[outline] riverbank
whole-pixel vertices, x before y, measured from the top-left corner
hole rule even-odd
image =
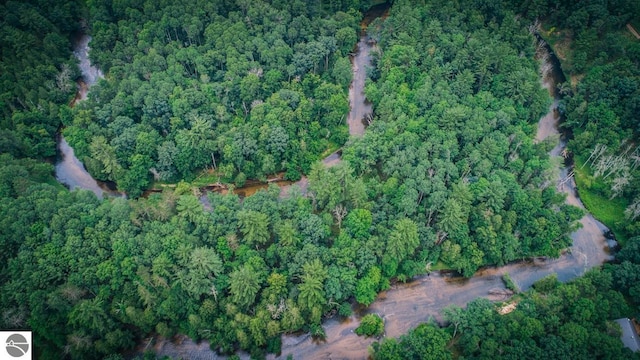
[[[55,177],[57,181],[71,190],[78,189],[83,189],[91,191],[101,200],[105,195],[115,197],[127,196],[113,188],[113,184],[109,184],[95,180],[88,172],[83,164],[75,155],[74,150],[65,139],[60,129],[60,133],[57,138],[57,160],[55,164]],[[97,68],[91,65],[89,58],[89,44],[92,37],[84,33],[80,33],[75,38],[73,43],[74,49],[74,55],[78,60],[82,76],[77,81],[77,91],[76,95],[70,104],[71,107],[86,99],[91,86],[95,84],[99,79],[104,78],[103,73]]]
[[[397,337],[420,324],[434,319],[439,322],[443,321],[442,310],[449,305],[464,306],[475,298],[486,298],[492,301],[505,301],[509,299],[502,276],[507,273],[520,290],[526,291],[537,281],[549,275],[556,275],[559,281],[566,282],[611,259],[604,233],[609,229],[588,213],[580,219],[581,227],[571,234],[573,245],[558,258],[536,258],[516,262],[499,267],[485,267],[480,269],[470,278],[457,277],[452,271],[438,271],[417,277],[407,284],[397,283],[390,289],[379,294],[374,303],[345,320],[330,318],[323,325],[327,338],[322,342],[317,342],[307,336],[288,335],[283,338],[283,354],[294,354],[303,358],[319,358],[331,356],[337,358],[364,358],[368,347],[374,340],[357,337],[353,332],[359,324],[359,320],[363,315],[375,313],[385,320],[385,337]],[[556,90],[556,84],[563,79],[551,54],[539,57],[549,64],[542,64],[541,84],[553,99],[547,114],[540,119],[536,140],[539,142],[555,138],[556,144],[549,154],[558,166],[550,186],[555,186],[568,174],[569,168],[564,166],[562,154],[565,144],[558,129],[562,114],[557,109],[560,94]],[[566,203],[584,209],[573,181],[567,181],[558,189],[566,194]],[[438,262],[432,269],[444,269],[444,264]]]
[[[576,190],[584,204],[584,208],[596,218],[600,220],[611,232],[620,246],[624,246],[628,236],[625,226],[626,219],[624,213],[625,209],[629,206],[630,200],[623,197],[611,198],[603,195],[599,189],[604,189],[610,186],[603,181],[601,177],[595,178],[590,166],[584,166],[584,159],[571,153],[571,157],[575,165],[573,169],[576,186]],[[574,42],[571,32],[565,29],[558,29],[548,24],[543,23],[540,27],[539,35],[546,41],[557,56],[559,68],[565,78],[569,79],[569,83],[574,94],[577,90],[577,86],[584,78],[586,74],[576,72],[573,60],[574,53],[572,49]],[[626,29],[622,29],[615,34],[621,37],[630,37]],[[567,144],[573,136],[570,129],[565,129],[568,133]],[[571,152],[570,146],[567,151]]]
[[[355,45],[354,50],[351,55],[353,78],[349,88],[349,97],[350,109],[346,121],[349,127],[349,136],[363,136],[366,127],[372,119],[373,115],[372,105],[366,98],[364,92],[367,75],[367,70],[371,65],[371,58],[370,53],[374,44],[366,32],[367,26],[375,19],[379,18],[383,19],[388,16],[391,4],[385,1],[377,1],[364,15],[360,25],[361,29],[359,40]],[[210,169],[202,172],[193,180],[182,185],[196,189],[202,193],[210,191],[226,194],[231,188],[234,193],[244,197],[252,195],[262,189],[267,189],[271,183],[281,187],[281,195],[286,194],[290,185],[299,185],[304,194],[306,192],[307,178],[303,175],[298,181],[291,181],[285,178],[284,173],[278,173],[266,180],[248,179],[245,184],[236,187],[214,171]],[[328,167],[334,166],[341,161],[340,154],[343,149],[336,144],[332,144],[322,154],[320,158],[323,164]],[[161,191],[165,188],[175,188],[179,184],[172,183],[154,182],[146,193]]]
[[[371,52],[375,41],[368,36],[366,30],[368,26],[373,20],[378,18],[383,19],[389,15],[390,4],[385,2],[374,6],[369,9],[365,15],[360,25],[361,31],[358,43],[356,44],[351,56],[353,77],[352,82],[349,88],[349,94],[350,110],[347,119],[350,136],[363,136],[366,127],[370,124],[373,119],[373,108],[371,102],[368,101],[364,93],[368,69],[371,65]]]
[[[549,275],[556,275],[559,281],[565,282],[574,279],[611,258],[604,236],[605,227],[588,214],[580,220],[583,227],[570,234],[574,244],[557,258],[536,258],[512,263],[499,267],[485,267],[480,269],[470,278],[460,277],[449,271],[440,271],[416,277],[407,283],[394,283],[391,288],[378,294],[376,300],[368,307],[354,306],[354,314],[345,319],[334,316],[325,319],[322,324],[326,337],[319,342],[307,333],[282,335],[282,357],[292,354],[297,358],[366,358],[369,347],[376,339],[359,337],[354,332],[363,316],[372,313],[378,314],[385,322],[385,337],[396,337],[419,325],[432,319],[443,323],[442,310],[449,305],[464,306],[478,297],[499,302],[509,300],[509,294],[503,280],[504,274],[508,273],[515,284],[525,292],[537,281]],[[544,141],[550,137],[558,142],[550,154],[557,159],[558,168],[550,186],[554,186],[569,171],[560,160],[564,143],[558,136],[559,113],[557,109],[558,100],[555,90],[556,79],[544,73],[543,84],[555,99],[546,115],[540,119],[543,126],[539,126],[538,141]],[[209,350],[205,353],[197,353],[197,349],[207,347],[189,342],[171,344],[164,340],[159,355],[181,354],[183,349],[192,356],[213,358],[219,355]],[[566,182],[562,189],[567,195],[567,203],[581,207],[573,182]],[[274,354],[267,357],[274,360]],[[433,266],[439,268],[440,263]]]
[[[574,157],[575,166],[574,170],[576,184],[582,200],[586,209],[595,217],[600,220],[612,231],[616,241],[618,242],[620,246],[624,246],[627,240],[627,236],[624,230],[624,225],[625,217],[624,212],[629,204],[628,200],[620,197],[612,199],[606,197],[591,189],[603,186],[605,185],[598,179],[594,179],[591,169],[587,166],[582,167],[584,163],[580,158]]]
[[[242,197],[250,196],[261,190],[267,190],[271,184],[275,184],[281,188],[281,196],[287,195],[289,188],[293,185],[298,185],[304,194],[308,184],[307,176],[303,175],[298,181],[286,180],[284,172],[275,173],[266,180],[248,179],[241,187],[236,187],[235,184],[221,181],[223,177],[212,169],[202,170],[200,175],[190,182],[171,183],[159,182],[154,182],[145,194],[162,191],[166,188],[170,188],[174,189],[178,187],[187,188],[205,194],[208,192],[215,192],[225,194],[230,191]],[[322,162],[326,167],[334,166],[340,162],[342,149],[337,146],[333,146],[321,154]]]

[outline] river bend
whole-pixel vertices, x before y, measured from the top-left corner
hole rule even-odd
[[[378,313],[385,320],[385,336],[397,337],[429,319],[441,320],[441,309],[452,304],[463,306],[477,297],[484,297],[496,301],[507,300],[497,290],[506,289],[501,278],[506,271],[524,291],[542,277],[555,273],[560,281],[568,281],[601,264],[611,258],[604,234],[608,229],[588,213],[580,221],[583,227],[571,234],[573,246],[558,259],[533,259],[496,268],[486,268],[479,271],[470,279],[458,278],[446,273],[435,273],[419,277],[407,284],[398,284],[379,295],[377,300],[367,309],[362,309],[347,320],[329,319],[322,323],[327,336],[324,342],[316,342],[308,335],[283,335],[282,358],[292,353],[297,358],[337,358],[364,359],[368,357],[368,347],[374,340],[357,336],[353,331],[359,324],[359,318],[368,313]],[[351,110],[347,119],[351,135],[362,135],[365,129],[363,120],[372,114],[371,106],[364,97],[366,70],[371,60],[369,55],[373,45],[363,31],[353,57],[353,81],[349,91]],[[558,131],[559,115],[557,109],[559,99],[556,90],[557,74],[548,48],[540,47],[548,53],[539,54],[543,61],[542,85],[549,91],[554,100],[545,116],[540,119],[535,141],[542,141],[550,137],[557,139],[557,145],[549,154],[559,165],[565,144]],[[56,177],[71,188],[84,188],[93,191],[100,198],[105,191],[84,169],[62,136],[59,147],[63,158],[56,166]],[[162,339],[153,346],[159,356],[181,356],[196,359],[224,358],[210,350],[207,343],[195,344],[190,340],[182,337],[179,345]],[[89,63],[87,54],[90,37],[85,35],[78,43],[76,55],[80,61],[85,87],[80,83],[79,100],[86,98],[86,91],[102,74]],[[575,182],[570,180],[558,189],[567,194],[567,203],[584,208],[576,193]],[[340,161],[339,154],[334,153],[323,162],[329,167]],[[569,170],[565,167],[559,166],[555,176],[557,181],[565,177]],[[297,184],[306,189],[306,178]],[[74,174],[70,178],[64,174]]]

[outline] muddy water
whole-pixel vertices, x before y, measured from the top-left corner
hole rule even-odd
[[[79,61],[79,67],[82,73],[82,77],[84,82],[87,86],[88,89],[100,79],[105,77],[104,76],[101,70],[91,64],[89,57],[89,49],[90,51],[89,43],[92,37],[83,33],[79,38],[76,44],[74,54]],[[81,99],[86,99],[86,91]]]
[[[367,68],[371,66],[371,58],[370,54],[374,44],[371,38],[367,35],[366,30],[367,26],[375,19],[380,17],[383,18],[387,16],[391,5],[386,3],[375,6],[368,10],[361,23],[361,31],[359,41],[356,45],[353,53],[351,57],[352,64],[353,78],[349,90],[350,111],[347,117],[347,123],[349,127],[349,134],[352,136],[360,136],[364,134],[365,128],[368,120],[372,116],[373,112],[372,104],[366,98],[364,92],[367,75]],[[282,184],[281,196],[287,195],[292,184],[300,187],[302,194],[305,194],[308,186],[308,179],[303,176],[298,182],[291,184]],[[323,164],[328,167],[334,166],[341,161],[341,151],[339,150],[331,154],[322,160]],[[264,184],[263,188],[268,187],[268,184]]]
[[[368,10],[360,24],[361,28],[360,38],[351,57],[353,74],[353,79],[349,89],[349,93],[350,111],[347,117],[347,123],[349,127],[349,134],[352,136],[359,136],[363,135],[367,121],[373,114],[372,104],[367,100],[364,93],[365,83],[367,76],[367,68],[371,66],[371,58],[370,54],[374,44],[371,38],[367,35],[366,30],[367,26],[375,19],[380,17],[385,18],[388,14],[390,4],[384,3],[375,6]],[[308,180],[304,175],[299,181],[292,183],[283,181],[277,183],[281,188],[281,197],[286,196],[290,190],[292,185],[297,185],[300,189],[302,194],[306,194],[308,184]],[[233,190],[235,193],[241,196],[250,196],[262,189],[268,188],[269,183],[254,184]],[[339,149],[322,160],[323,164],[328,167],[334,166],[341,161],[341,152]],[[208,207],[206,196],[202,196],[201,201],[206,208]],[[225,194],[227,190],[214,190]]]
[[[361,32],[359,41],[351,58],[352,62],[353,78],[349,91],[350,111],[347,119],[350,135],[355,136],[359,136],[363,135],[367,121],[371,117],[373,112],[372,105],[366,98],[364,93],[365,83],[367,76],[367,68],[371,66],[371,58],[370,54],[373,46],[373,42],[366,32],[367,25],[374,19],[378,17],[384,17],[388,14],[389,4],[382,4],[372,8],[365,16],[361,24]]]
[[[55,169],[56,179],[65,185],[71,190],[78,189],[85,189],[94,192],[98,198],[103,198],[105,190],[97,182],[85,169],[82,163],[75,157],[73,148],[71,147],[61,135],[58,146],[61,156],[61,160],[55,164]]]
[[[349,134],[352,136],[359,136],[363,135],[367,121],[373,113],[372,104],[366,98],[364,93],[365,83],[367,76],[367,69],[371,64],[371,60],[370,53],[374,45],[369,37],[366,33],[366,26],[374,19],[380,17],[385,17],[388,13],[390,5],[385,3],[375,6],[366,13],[361,24],[361,31],[360,38],[351,57],[353,74],[353,79],[349,89],[350,111],[347,118],[347,123],[349,127]],[[292,185],[298,185],[302,194],[306,194],[308,183],[308,179],[303,176],[300,180],[294,183],[280,182],[278,184],[281,188],[281,196],[286,196],[289,192]],[[244,196],[249,196],[262,189],[266,189],[269,184],[264,183],[236,189],[234,193]],[[328,167],[334,166],[341,161],[341,151],[336,151],[322,160],[323,164]],[[202,201],[205,206],[207,205]]]
[[[290,193],[292,186],[297,186],[299,189],[301,194],[304,195],[307,193],[308,187],[309,182],[307,176],[302,176],[300,180],[296,181],[295,183],[291,183],[280,185],[281,187],[280,197],[285,197]],[[336,165],[341,162],[341,150],[339,150],[322,159],[322,162],[325,167],[332,167]]]
[[[286,197],[292,190],[292,186],[297,186],[303,196],[307,193],[308,185],[308,178],[302,175],[301,179],[295,182],[284,180],[277,180],[266,182],[260,182],[254,181],[242,187],[233,189],[233,193],[237,195],[241,198],[251,196],[261,190],[267,190],[270,185],[274,184],[280,187],[280,197]],[[229,193],[229,189],[221,187],[217,188],[204,188],[204,194],[200,197],[200,201],[206,210],[212,210],[211,205],[207,196],[207,192],[217,192],[223,194]],[[339,150],[322,159],[323,166],[330,167],[337,165],[341,160],[341,151]],[[282,177],[283,173],[278,175]]]
[[[101,182],[97,182],[86,170],[80,160],[75,156],[73,148],[68,144],[61,134],[58,142],[59,160],[55,166],[55,175],[57,180],[68,187],[70,190],[79,189],[85,189],[94,192],[98,198],[102,198],[106,194],[113,196],[121,196],[123,195],[110,189],[107,185]],[[88,56],[90,36],[83,34],[76,40],[74,54],[79,59],[79,67],[82,74],[82,78],[78,83],[78,91],[76,97],[71,105],[73,106],[78,102],[86,99],[89,88],[99,79],[103,77],[102,72],[90,63]]]
[[[463,306],[475,298],[482,297],[495,301],[507,300],[503,295],[491,295],[491,290],[506,289],[500,277],[507,271],[521,289],[526,290],[536,281],[548,275],[555,273],[560,281],[568,281],[583,274],[587,270],[611,259],[604,234],[608,229],[588,213],[580,221],[583,227],[570,235],[574,245],[558,259],[535,259],[507,265],[502,267],[481,269],[470,279],[456,278],[440,272],[421,277],[408,284],[400,284],[378,296],[377,300],[363,313],[358,314],[343,322],[333,318],[323,323],[327,336],[326,341],[321,343],[314,342],[308,335],[283,337],[282,357],[292,354],[297,358],[365,359],[368,355],[368,347],[374,340],[360,338],[352,331],[358,326],[360,317],[367,313],[376,313],[385,320],[385,336],[397,337],[420,324],[432,318],[438,321],[442,320],[441,312],[444,307],[452,304]],[[543,85],[555,99],[548,112],[540,121],[536,140],[542,141],[551,136],[558,136],[557,145],[549,154],[560,164],[560,158],[565,142],[560,139],[558,130],[559,114],[557,110],[558,96],[555,87],[558,77],[554,74],[555,66],[544,66]],[[567,194],[567,203],[584,208],[576,192],[574,182],[568,181],[560,190]],[[556,180],[563,178],[568,172],[568,168],[560,167],[556,174]]]
[[[349,133],[353,136],[360,136],[364,133],[365,127],[364,123],[368,116],[372,115],[372,105],[366,99],[364,93],[364,89],[366,77],[366,68],[371,64],[370,53],[371,46],[368,44],[367,35],[362,35],[358,43],[356,53],[352,58],[353,76],[352,84],[349,89],[349,99],[351,108],[348,117]]]
[[[356,336],[353,332],[362,316],[368,313],[378,313],[385,320],[385,336],[397,337],[431,318],[442,322],[442,309],[452,304],[463,306],[475,298],[482,297],[495,301],[508,300],[504,295],[495,295],[494,290],[506,289],[501,278],[506,271],[522,290],[526,290],[536,281],[550,274],[556,274],[559,280],[568,281],[579,276],[589,269],[610,259],[603,233],[607,231],[605,226],[588,214],[580,220],[583,227],[572,234],[573,246],[557,259],[537,258],[500,267],[484,268],[468,279],[456,277],[446,273],[434,273],[420,277],[408,284],[399,284],[380,294],[377,300],[367,309],[359,311],[348,320],[328,319],[323,324],[327,337],[324,342],[315,342],[308,334],[283,336],[282,353],[278,360],[290,354],[297,359],[367,359],[368,348],[374,340]],[[566,176],[569,170],[563,166],[561,156],[565,144],[558,131],[559,114],[557,110],[558,98],[555,85],[559,77],[554,72],[554,67],[548,57],[542,79],[543,85],[555,99],[548,112],[540,121],[535,140],[542,141],[552,136],[558,145],[549,153],[559,166],[554,177],[554,183]],[[158,355],[174,354],[189,350],[189,356],[196,358],[218,358],[216,354],[204,347],[193,344],[178,345],[164,341]],[[567,194],[567,203],[583,208],[575,189],[575,182],[569,181],[558,189]],[[326,158],[324,163],[338,161],[339,156],[332,159]],[[275,355],[269,355],[269,359],[275,359]]]
[[[549,138],[558,139],[556,145],[550,152],[551,160],[561,164],[565,162],[563,154],[566,144],[565,136],[559,132],[558,127],[560,119],[560,115],[557,107],[560,97],[556,84],[565,80],[560,68],[559,62],[550,48],[543,42],[543,46],[538,47],[538,57],[543,59],[542,71],[543,86],[547,89],[554,100],[548,112],[539,122],[535,140],[539,142]],[[589,267],[596,266],[611,258],[608,252],[609,245],[616,245],[604,237],[609,230],[606,226],[594,218],[589,212],[580,221],[583,227],[572,235],[574,242],[572,252],[581,254],[585,257]],[[572,176],[568,181],[562,182],[571,171],[571,165],[561,166],[556,174],[558,181],[557,189],[567,195],[566,202],[584,210],[585,208],[578,195],[575,180]]]
[[[242,187],[233,189],[233,193],[237,195],[241,198],[251,196],[261,190],[267,190],[270,185],[274,184],[280,187],[281,194],[290,186],[295,182],[284,180],[273,181],[264,183],[260,182],[256,182],[246,185]],[[226,194],[230,191],[227,189],[223,189],[217,192],[222,194]],[[298,182],[302,182],[302,179]]]

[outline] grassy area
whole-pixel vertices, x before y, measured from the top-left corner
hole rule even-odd
[[[187,183],[189,187],[194,187],[201,188],[218,182],[221,178],[221,176],[215,173],[208,170],[202,170],[200,174],[193,180]],[[154,181],[149,188],[152,190],[161,190],[168,187],[175,188],[177,185],[177,183],[171,183],[160,181]]]
[[[168,183],[161,181],[153,181],[149,187],[149,190],[161,190],[167,187],[175,187],[176,184],[174,183]]]
[[[323,159],[330,155],[342,147],[340,145],[333,142],[331,142],[328,144],[328,148],[320,155],[320,159]]]
[[[591,170],[588,166],[582,167],[583,163],[579,158],[575,158],[575,178],[581,200],[589,212],[597,219],[607,226],[614,234],[618,242],[623,246],[627,238],[624,228],[624,211],[628,205],[628,200],[621,198],[610,199],[593,190],[599,187],[606,186],[601,179],[595,179],[592,174]]]
[[[561,66],[566,78],[569,78],[567,70],[572,68],[571,59],[571,49],[573,41],[573,35],[570,30],[556,28],[543,23],[539,33],[544,40],[550,45],[560,62]]]
[[[68,189],[54,177],[53,176],[49,176],[45,182],[46,183],[57,188],[58,191],[62,191]]]
[[[211,184],[217,183],[218,181],[222,181],[222,176],[212,171],[207,170],[203,170],[200,175],[197,176],[190,184],[194,187],[204,187]]]
[[[435,264],[431,265],[430,270],[431,271],[452,270],[454,270],[449,266],[445,264],[441,261],[439,261]]]

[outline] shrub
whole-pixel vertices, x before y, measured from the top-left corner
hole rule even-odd
[[[503,273],[502,279],[507,289],[511,290],[515,293],[519,293],[520,289],[517,284],[513,281],[508,272],[507,271],[504,275]]]
[[[352,314],[351,304],[347,302],[344,303],[339,306],[338,310],[338,314],[341,316],[346,318],[351,316]]]
[[[368,337],[373,336],[381,336],[384,332],[384,323],[382,319],[376,314],[368,314],[362,318],[361,322],[359,327],[355,329],[355,333],[360,336],[364,335]]]

